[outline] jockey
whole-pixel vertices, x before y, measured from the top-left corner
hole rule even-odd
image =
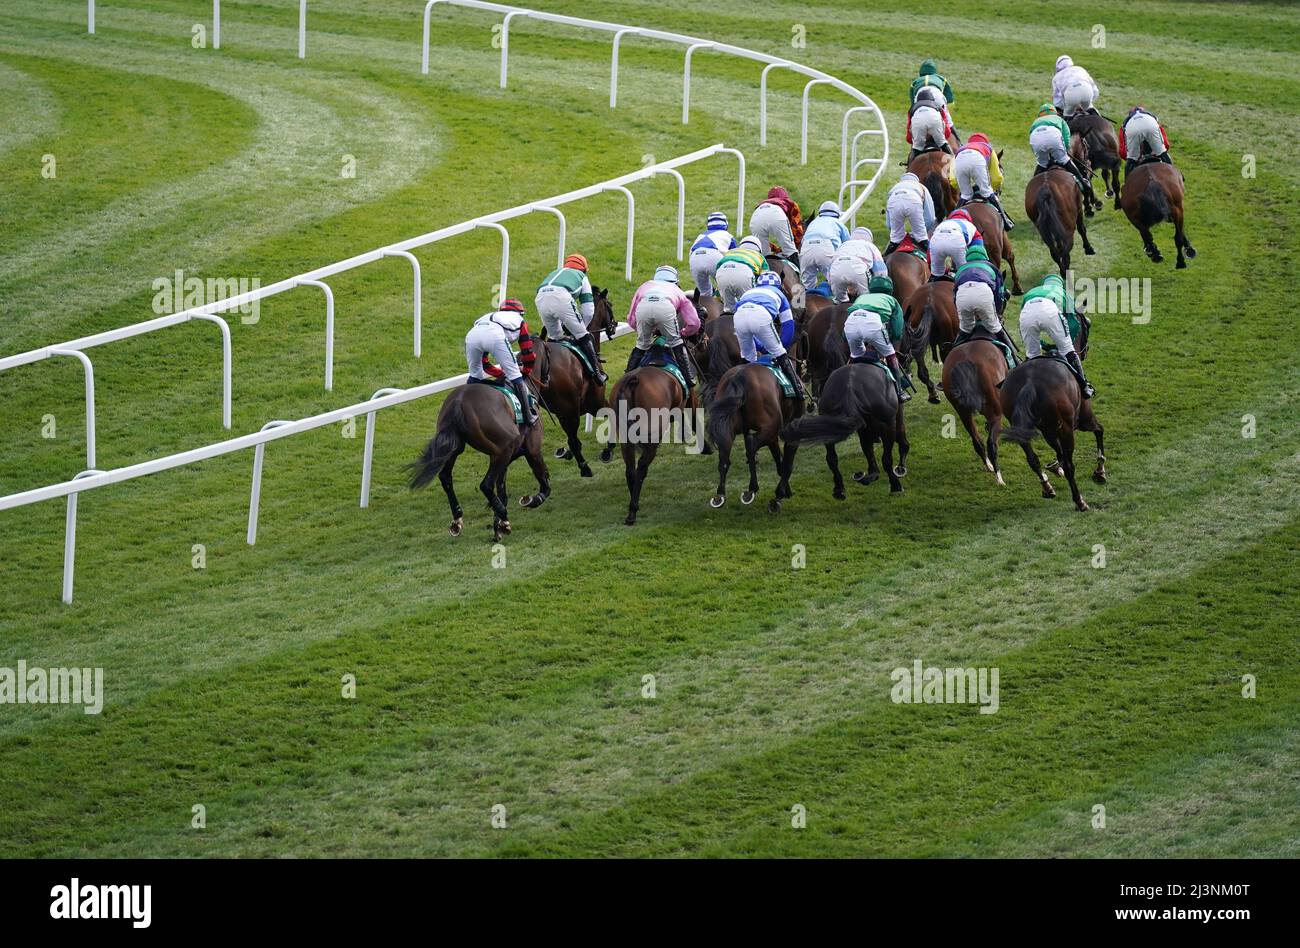
[[[780,277],[775,272],[766,272],[759,277],[755,287],[743,295],[735,311],[734,324],[742,357],[751,364],[758,360],[756,343],[760,344],[775,364],[786,372],[799,398],[805,398],[804,386],[785,348],[793,342],[795,327],[792,310],[782,288]],[[779,323],[779,336],[776,328]]]
[[[848,240],[842,244],[831,262],[827,276],[834,300],[838,302],[846,301],[851,291],[855,296],[868,284],[869,276],[886,276],[888,271],[882,255],[874,243],[872,232],[867,227],[856,227]]]
[[[893,252],[906,236],[905,225],[910,232],[914,243],[920,250],[927,251],[930,229],[934,227],[936,215],[932,196],[913,172],[905,172],[890,190],[886,204],[886,217],[890,228],[889,241],[884,255]]]
[[[1056,61],[1056,69],[1052,83],[1052,94],[1054,106],[1062,115],[1069,117],[1081,111],[1098,114],[1092,104],[1099,93],[1099,89],[1086,69],[1075,65],[1071,57],[1063,54]]]
[[[977,197],[994,206],[1001,215],[1007,230],[1013,229],[1014,224],[1000,204],[997,194],[1001,189],[1003,180],[997,156],[986,136],[981,133],[975,133],[970,136],[965,145],[957,150],[949,180],[960,190],[959,207]]]
[[[769,190],[767,197],[757,205],[751,215],[749,231],[758,237],[763,243],[771,245],[779,254],[798,266],[798,249],[803,240],[804,232],[800,208],[783,187],[774,187]]]
[[[726,252],[736,247],[736,240],[729,230],[729,220],[723,212],[714,212],[708,216],[705,230],[690,247],[690,270],[701,298],[708,298],[715,295],[713,277],[719,262]]]
[[[967,340],[977,324],[983,324],[988,331],[1008,345],[1012,352],[1018,351],[1000,319],[1010,294],[1005,287],[1002,271],[991,263],[983,246],[973,246],[968,251],[965,262],[954,275],[955,299],[959,322],[959,331],[951,345],[955,346]]]
[[[534,358],[523,306],[517,299],[506,299],[497,311],[486,314],[475,321],[465,338],[465,349],[470,383],[493,383],[495,376],[503,376],[520,402],[523,420],[521,427],[528,428],[537,421],[537,413],[530,404],[528,389],[511,347],[512,342],[519,341],[526,368],[530,370]],[[489,357],[497,363],[493,367],[488,361]]]
[[[893,284],[888,276],[871,277],[868,291],[858,296],[850,306],[845,321],[843,332],[850,349],[850,363],[864,363],[880,360],[885,362],[893,373],[899,402],[907,402],[911,397],[903,387],[904,374],[893,343],[902,339],[904,319],[901,307],[893,294]],[[875,358],[867,350],[868,345],[873,351]]]
[[[908,165],[920,152],[928,148],[939,148],[949,154],[954,154],[948,142],[949,137],[957,138],[946,108],[930,96],[923,94],[928,92],[939,96],[933,87],[923,87],[921,97],[909,107],[906,140],[911,147],[904,165]]]
[[[743,238],[735,249],[729,251],[720,258],[715,273],[715,280],[722,297],[724,312],[733,313],[740,297],[753,288],[759,275],[770,269],[766,258],[762,252],[759,238],[751,235]]]
[[[1095,202],[1096,198],[1092,191],[1090,180],[1069,154],[1071,132],[1068,123],[1056,113],[1051,103],[1044,102],[1041,106],[1037,117],[1030,127],[1029,143],[1037,161],[1035,176],[1047,170],[1054,165],[1068,170],[1076,179],[1083,193]]]
[[[926,59],[920,65],[917,78],[912,81],[909,93],[909,107],[915,103],[922,89],[933,88],[941,94],[942,101],[937,104],[946,110],[946,105],[955,102],[955,97],[951,85],[944,77],[938,74],[936,65],[932,59]],[[951,117],[944,115],[950,125]]]
[[[637,290],[632,300],[627,319],[628,324],[636,330],[637,338],[627,364],[627,372],[637,368],[649,351],[656,335],[662,336],[686,382],[688,390],[695,382],[682,336],[694,336],[700,329],[698,313],[692,301],[680,288],[677,270],[673,266],[666,265],[658,267],[652,279],[642,284]]]
[[[594,369],[594,376],[598,385],[604,385],[608,378],[602,370],[592,337],[586,326],[594,316],[594,295],[587,273],[588,266],[586,258],[579,254],[570,254],[565,258],[563,266],[554,270],[545,277],[536,294],[535,303],[549,337],[561,340],[567,330],[587,356]]]
[[[1080,358],[1074,349],[1068,319],[1076,315],[1073,297],[1066,288],[1059,274],[1049,274],[1041,285],[1030,290],[1024,295],[1020,319],[1020,329],[1027,357],[1034,358],[1042,354],[1041,335],[1047,335],[1055,345],[1058,354],[1064,357],[1079,381],[1084,398],[1089,400],[1096,392],[1085,376]]]
[[[832,259],[843,243],[849,239],[848,230],[840,219],[841,213],[836,201],[826,201],[819,208],[817,217],[808,225],[800,251],[801,280],[806,290],[812,290],[818,285],[824,275],[828,274]]]
[[[930,241],[929,254],[932,281],[952,278],[947,275],[947,263],[951,258],[953,270],[959,269],[966,262],[968,250],[978,247],[983,251],[984,242],[968,211],[960,208],[937,226]]]
[[[1130,110],[1121,127],[1119,135],[1119,146],[1126,159],[1125,172],[1127,176],[1142,159],[1144,146],[1150,157],[1168,164],[1173,164],[1168,154],[1168,140],[1163,126],[1155,115],[1139,105]]]

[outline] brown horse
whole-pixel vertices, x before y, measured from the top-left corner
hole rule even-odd
[[[1097,463],[1092,477],[1099,485],[1106,482],[1103,430],[1094,413],[1091,401],[1083,399],[1079,384],[1070,369],[1056,358],[1031,358],[1015,368],[1007,377],[1000,392],[1002,414],[1011,419],[1011,425],[1001,433],[1006,439],[1022,445],[1030,468],[1040,480],[1043,498],[1054,498],[1056,493],[1031,445],[1035,433],[1040,432],[1053,451],[1068,482],[1076,508],[1081,512],[1089,509],[1078,488],[1073,458],[1076,430],[1094,432],[1097,446]]]
[[[1086,149],[1089,168],[1099,173],[1105,185],[1107,196],[1115,196],[1115,209],[1120,207],[1120,171],[1121,162],[1118,139],[1113,123],[1102,116],[1078,111],[1067,120],[1072,135],[1071,150],[1073,156],[1075,139],[1081,140]]]
[[[732,367],[744,364],[734,326],[734,317],[730,314],[724,314],[710,320],[702,331],[705,336],[703,366],[701,374],[701,400],[707,406],[711,404],[717,387],[723,377]]]
[[[928,264],[924,255],[918,253],[896,250],[884,258],[887,270],[894,287],[893,294],[901,306],[905,306],[911,295],[928,281],[930,273]]]
[[[1083,194],[1083,200],[1085,216],[1090,217],[1094,216],[1095,210],[1101,210],[1104,206],[1103,202],[1098,198],[1092,187],[1093,170],[1087,147],[1082,138],[1076,136],[1071,138],[1069,149],[1069,156],[1079,168],[1085,178],[1089,183],[1089,187]]]
[[[553,414],[566,435],[568,448],[556,448],[555,456],[560,459],[575,458],[582,477],[592,477],[593,473],[583,454],[579,434],[579,423],[584,414],[594,415],[607,405],[604,385],[597,384],[593,376],[585,370],[583,361],[572,348],[560,342],[546,341],[541,347],[537,368],[540,379],[546,379],[546,384],[540,386],[539,402]],[[598,354],[600,333],[615,326],[612,303],[608,300],[608,291],[594,288],[595,312],[589,326]]]
[[[778,482],[768,510],[779,513],[782,499],[792,496],[789,480],[797,445],[787,444],[782,452],[779,435],[784,425],[803,414],[804,405],[799,398],[785,397],[772,369],[762,364],[746,364],[731,368],[722,379],[715,399],[710,407],[707,428],[708,439],[718,451],[719,488],[709,504],[715,509],[725,505],[727,476],[734,436],[743,434],[750,475],[749,487],[741,493],[741,504],[752,504],[758,491],[757,454],[761,447],[768,447],[777,466]]]
[[[946,397],[958,414],[970,437],[976,453],[988,471],[994,474],[999,485],[1005,484],[998,462],[998,444],[1003,416],[998,388],[1007,375],[1006,358],[980,326],[969,341],[951,349],[943,362],[943,388]],[[982,441],[974,417],[977,412],[985,417],[987,432],[987,445]]]
[[[990,262],[1000,270],[1003,260],[1008,264],[1012,279],[1011,292],[1016,295],[1021,295],[1023,291],[1016,268],[1014,250],[1011,240],[1005,230],[1003,218],[996,208],[982,200],[976,199],[964,204],[964,209],[969,212],[973,221],[983,238]]]
[[[1137,228],[1142,238],[1145,251],[1153,262],[1162,262],[1164,258],[1154,243],[1151,230],[1156,224],[1167,221],[1173,224],[1177,257],[1176,268],[1186,268],[1186,258],[1195,258],[1196,252],[1184,233],[1184,178],[1174,166],[1155,161],[1137,166],[1125,179],[1121,199],[1123,209],[1130,222]]]
[[[417,460],[406,468],[414,472],[409,483],[413,489],[423,487],[438,477],[446,493],[452,514],[451,536],[459,536],[464,528],[463,510],[454,491],[453,470],[456,460],[467,445],[489,456],[489,468],[479,486],[493,512],[493,543],[511,532],[506,496],[506,471],[514,459],[524,456],[538,481],[538,493],[519,498],[521,506],[533,508],[541,506],[550,494],[549,473],[541,454],[543,428],[541,419],[524,430],[517,424],[509,401],[497,386],[474,383],[455,389],[445,400],[439,413],[436,433]]]
[[[834,369],[848,361],[848,346],[843,333],[849,305],[855,297],[851,290],[848,301],[821,307],[807,322],[808,367],[809,395],[811,399],[818,399],[829,376]],[[827,355],[831,344],[843,352],[841,358],[833,364]],[[853,288],[861,292],[867,288]]]
[[[781,276],[783,291],[790,303],[792,313],[795,319],[803,319],[806,302],[806,291],[802,284],[798,270],[786,259],[776,254],[768,254],[766,258],[770,270]]]
[[[615,422],[610,426],[611,444],[620,444],[629,493],[628,513],[624,522],[628,525],[636,524],[641,492],[648,470],[668,432],[667,418],[676,415],[685,422],[688,408],[693,415],[697,404],[693,388],[689,397],[673,375],[667,370],[656,365],[644,365],[622,375],[614,385],[609,399]],[[646,359],[654,359],[656,352],[656,347]]]
[[[885,467],[893,493],[904,491],[900,478],[906,475],[906,458],[910,448],[906,433],[902,407],[888,372],[878,365],[850,363],[834,371],[828,380],[818,404],[818,414],[797,419],[790,423],[782,434],[788,449],[804,442],[826,444],[826,462],[834,481],[832,496],[840,501],[845,499],[844,482],[839,468],[836,444],[857,432],[861,448],[868,461],[868,471],[853,474],[855,482],[870,484],[879,478],[880,470],[876,463],[874,441],[882,442]],[[898,465],[893,464],[893,451],[896,444],[899,448]]]
[[[1026,187],[1025,206],[1027,215],[1034,224],[1057,265],[1062,278],[1067,278],[1076,228],[1082,239],[1085,253],[1092,256],[1095,252],[1089,241],[1082,212],[1080,192],[1074,176],[1063,168],[1053,167],[1042,173],[1031,177]]]
[[[933,149],[919,153],[909,164],[907,170],[915,175],[931,194],[937,220],[942,220],[957,206],[958,194],[951,180],[953,156],[941,150]]]
[[[925,283],[909,297],[904,309],[906,328],[899,355],[906,369],[906,361],[914,361],[920,379],[928,390],[928,400],[932,405],[941,403],[936,388],[930,377],[925,361],[927,346],[934,362],[942,366],[944,351],[956,336],[959,326],[956,308],[954,284],[949,279]]]

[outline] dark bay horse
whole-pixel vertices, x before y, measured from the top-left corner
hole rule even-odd
[[[541,404],[555,416],[567,438],[567,448],[556,448],[555,457],[562,459],[575,458],[582,477],[592,477],[593,473],[583,454],[579,433],[579,424],[584,413],[594,415],[607,405],[604,385],[597,384],[593,376],[586,371],[582,360],[568,345],[548,339],[541,347],[537,369],[539,379],[546,379],[546,385],[540,385],[539,398]],[[593,287],[595,298],[595,312],[589,327],[598,354],[601,331],[608,332],[615,324],[612,304],[608,298],[608,290],[599,290]]]
[[[1057,359],[1041,357],[1030,359],[1016,367],[1007,377],[1000,391],[1001,411],[1012,422],[1001,436],[1022,446],[1029,466],[1041,482],[1043,498],[1053,498],[1057,495],[1030,443],[1037,431],[1052,449],[1069,484],[1076,508],[1081,512],[1089,509],[1078,488],[1073,457],[1076,430],[1094,432],[1097,446],[1097,462],[1092,477],[1100,485],[1106,482],[1103,430],[1094,413],[1091,401],[1083,399],[1079,384],[1068,367]]]
[[[730,465],[731,448],[736,435],[743,435],[750,474],[749,487],[741,493],[741,504],[752,505],[758,490],[757,455],[760,448],[767,446],[777,467],[778,482],[768,510],[779,513],[782,499],[792,496],[789,480],[797,445],[787,444],[782,452],[779,436],[783,426],[802,415],[804,406],[800,398],[786,398],[771,369],[763,364],[745,364],[731,368],[721,380],[714,400],[709,409],[707,428],[708,440],[717,448],[719,477],[718,490],[709,503],[714,509],[725,505],[727,475]]]
[[[884,258],[886,266],[894,288],[893,294],[901,306],[905,306],[907,301],[913,293],[929,280],[929,266],[923,254],[902,250],[896,250]]]
[[[928,390],[928,402],[939,405],[940,399],[927,369],[925,358],[927,347],[935,364],[942,365],[945,350],[956,336],[959,326],[956,308],[954,284],[947,279],[924,284],[911,295],[904,306],[906,326],[903,342],[899,350],[900,360],[916,362],[918,376]]]
[[[982,200],[977,199],[964,204],[964,209],[970,213],[972,220],[982,236],[991,263],[1000,270],[1004,260],[1010,269],[1011,279],[1011,292],[1016,295],[1022,295],[1023,291],[1016,268],[1014,250],[1010,237],[1005,230],[1003,218],[996,208]]]
[[[1125,178],[1121,199],[1123,209],[1129,220],[1141,235],[1145,251],[1153,262],[1161,263],[1164,259],[1154,242],[1150,228],[1166,220],[1173,224],[1177,257],[1176,268],[1187,268],[1186,259],[1195,258],[1196,252],[1184,233],[1184,176],[1173,166],[1156,160],[1138,166]]]
[[[903,488],[900,478],[906,474],[906,459],[909,449],[901,404],[898,400],[894,384],[883,367],[869,364],[848,364],[832,373],[818,402],[818,415],[801,417],[791,422],[782,434],[788,448],[805,442],[826,444],[826,462],[834,480],[832,497],[839,500],[845,499],[844,482],[839,468],[836,444],[854,433],[858,434],[860,446],[868,461],[868,471],[853,474],[858,483],[870,484],[879,478],[880,472],[875,459],[874,440],[882,441],[884,466],[893,492],[901,492]],[[896,443],[899,449],[898,465],[893,464],[893,451]]]
[[[1119,208],[1120,179],[1119,170],[1121,166],[1118,138],[1113,123],[1102,116],[1078,111],[1067,120],[1072,136],[1071,149],[1076,137],[1082,140],[1085,147],[1090,168],[1099,173],[1105,185],[1107,196],[1115,196],[1115,209]]]
[[[1053,167],[1040,174],[1031,177],[1026,187],[1025,206],[1028,217],[1034,222],[1062,277],[1066,279],[1076,228],[1082,239],[1085,253],[1091,255],[1096,252],[1089,242],[1082,210],[1082,200],[1076,180],[1071,173],[1060,167]]]
[[[541,419],[525,430],[517,424],[509,401],[497,386],[474,383],[453,390],[444,402],[439,414],[436,433],[417,460],[406,468],[413,471],[410,484],[413,489],[423,487],[438,476],[446,494],[452,513],[451,536],[459,536],[464,528],[463,510],[454,491],[453,470],[456,461],[467,445],[489,456],[489,468],[479,486],[493,512],[493,543],[511,532],[506,496],[506,474],[511,461],[524,456],[538,481],[538,493],[521,497],[519,505],[531,508],[540,507],[550,494],[549,473],[541,454],[543,430]]]
[[[611,443],[620,445],[629,493],[628,513],[624,522],[628,525],[636,524],[641,492],[649,468],[668,433],[667,418],[670,412],[683,419],[698,406],[693,389],[689,399],[674,376],[667,370],[655,365],[644,365],[622,375],[615,383],[608,399],[616,420],[610,429]],[[654,347],[647,358],[652,359],[663,347]]]
[[[700,389],[701,399],[706,407],[711,404],[717,387],[723,377],[732,367],[744,364],[734,326],[734,317],[730,314],[724,314],[708,321],[702,332],[706,336]]]
[[[937,220],[942,220],[957,206],[958,194],[951,181],[953,156],[939,149],[933,149],[919,153],[908,165],[908,170],[916,176],[931,194]]]
[[[1093,169],[1087,147],[1082,138],[1076,136],[1071,138],[1069,149],[1069,156],[1080,169],[1084,177],[1089,183],[1089,190],[1083,194],[1083,201],[1086,217],[1093,217],[1095,210],[1100,210],[1105,206],[1092,188]]]
[[[995,475],[998,484],[1005,485],[998,461],[998,444],[1003,417],[998,386],[1007,377],[1007,362],[1001,351],[982,328],[977,328],[975,335],[968,341],[951,349],[943,362],[943,388],[946,397],[956,411],[971,439],[975,452],[987,470]],[[982,441],[974,417],[976,413],[982,414],[986,420],[987,443]]]
[[[848,346],[843,333],[849,305],[855,297],[850,291],[850,299],[843,303],[833,303],[820,309],[807,320],[808,369],[809,391],[810,398],[815,399],[819,397],[829,376],[834,369],[848,361]],[[840,355],[836,361],[828,358],[829,346]]]
[[[789,301],[794,318],[803,319],[806,302],[806,291],[802,284],[798,270],[786,259],[776,254],[768,253],[766,259],[770,270],[777,273],[781,278],[784,293]]]

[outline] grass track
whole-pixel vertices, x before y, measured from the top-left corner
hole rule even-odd
[[[1282,5],[975,3],[962,14],[983,24],[980,42],[950,43],[955,19],[835,5],[775,5],[761,23],[734,1],[697,12],[631,1],[600,14],[784,52],[791,23],[808,25],[809,47],[794,54],[871,92],[900,129],[902,91],[920,56],[936,51],[957,88],[956,122],[1006,145],[1012,214],[1031,166],[1023,134],[1061,50],[1092,67],[1111,111],[1138,97],[1164,116],[1189,183],[1189,232],[1202,255],[1183,273],[1146,263],[1135,231],[1106,211],[1082,275],[1152,278],[1153,321],[1099,317],[1091,363],[1114,476],[1086,517],[1041,500],[1021,459],[1005,451],[1006,490],[979,471],[967,443],[940,437],[945,406],[914,405],[908,493],[891,499],[879,485],[833,503],[819,451],[802,453],[785,513],[704,507],[715,473],[709,460],[668,455],[654,466],[636,531],[620,526],[625,487],[612,466],[585,483],[557,462],[554,500],[517,519],[505,569],[494,569],[477,509],[462,540],[447,539],[442,496],[407,494],[397,470],[429,434],[434,405],[390,411],[379,424],[373,508],[356,510],[360,442],[322,431],[270,449],[258,547],[243,545],[249,457],[228,458],[86,496],[81,509],[77,603],[57,606],[62,506],[48,505],[0,514],[0,663],[104,665],[109,693],[104,715],[0,705],[0,853],[9,855],[836,854],[1295,855],[1297,446],[1300,349],[1284,306],[1291,275],[1269,261],[1294,258],[1297,174],[1273,142],[1295,137],[1295,113],[1255,104],[1267,141],[1243,140],[1238,109],[1255,98],[1242,63],[1289,63],[1298,46],[1295,11]],[[0,352],[7,353],[150,316],[151,280],[175,270],[277,279],[361,250],[725,139],[751,157],[751,189],[780,180],[808,207],[827,197],[838,173],[838,112],[814,107],[810,165],[795,166],[799,86],[774,77],[768,150],[757,148],[755,71],[700,56],[689,128],[678,125],[679,56],[630,41],[622,53],[619,111],[605,108],[608,44],[517,21],[512,32],[511,89],[498,91],[488,16],[442,13],[429,78],[418,77],[419,3],[313,3],[307,62],[294,59],[295,19],[275,4],[225,3],[221,52],[188,47],[192,10],[160,0],[104,7],[97,37],[84,37],[84,5],[19,0],[0,12],[0,88],[34,104],[0,136],[0,174],[10,226],[0,238]],[[461,336],[495,281],[495,236],[486,233],[425,252],[425,359],[409,357],[409,273],[395,262],[332,281],[340,304],[334,393],[320,390],[322,315],[315,295],[280,297],[235,331],[235,432],[457,371]],[[199,326],[96,350],[102,468],[219,439],[215,340]],[[0,375],[0,490],[6,493],[76,473],[81,443],[78,369],[52,362]],[[889,669],[921,656],[928,664],[997,664],[1004,688],[1000,713],[888,703]],[[620,208],[612,198],[571,214],[570,246],[586,251],[622,303]],[[671,251],[671,184],[639,185],[638,276]],[[525,293],[553,255],[553,220],[514,225],[514,291]],[[735,206],[727,165],[689,172],[688,214]],[[1026,225],[1014,232],[1023,274],[1041,276],[1047,256]],[[1094,802],[1107,805],[1111,830],[1094,833],[1086,821]],[[487,828],[493,804],[508,806],[511,832]],[[808,830],[787,829],[793,802],[809,807]],[[359,676],[357,701],[338,698],[343,673]],[[1108,49],[1088,49],[1092,23],[1107,24]],[[208,807],[206,831],[187,829],[192,804]],[[469,491],[483,464],[470,458],[457,471]],[[341,155],[357,156],[356,181],[338,179]],[[1239,698],[1244,673],[1261,680],[1255,701]],[[45,152],[60,162],[55,182],[38,175]],[[789,569],[794,543],[807,546],[808,569]],[[1240,177],[1243,151],[1257,155],[1258,178]],[[642,675],[657,675],[659,698],[640,698]],[[208,569],[191,569],[192,544],[206,544]],[[57,416],[59,438],[40,438],[44,414]],[[1096,543],[1107,545],[1107,568],[1089,567]],[[1244,414],[1257,417],[1257,438],[1240,437]]]

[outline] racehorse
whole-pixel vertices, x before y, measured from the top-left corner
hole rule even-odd
[[[1076,227],[1083,242],[1085,254],[1090,255],[1096,253],[1089,241],[1082,213],[1080,190],[1074,176],[1063,168],[1054,166],[1042,173],[1031,177],[1026,187],[1025,198],[1026,213],[1034,224],[1057,265],[1063,279],[1067,277]]]
[[[540,379],[546,379],[546,384],[540,385],[539,402],[555,416],[567,438],[567,448],[556,448],[555,456],[560,459],[576,459],[582,477],[592,477],[593,473],[583,454],[578,432],[580,419],[585,414],[594,415],[607,405],[604,385],[598,385],[593,376],[585,370],[582,358],[565,343],[547,340],[542,347],[537,367]],[[593,288],[595,311],[589,327],[598,354],[600,332],[610,332],[615,325],[612,303],[608,300],[608,290]]]
[[[942,220],[956,207],[958,196],[951,179],[953,156],[939,149],[930,149],[920,153],[908,164],[908,171],[916,175],[931,194],[937,219]]]
[[[791,496],[789,478],[797,445],[787,444],[782,454],[779,436],[782,427],[803,414],[803,402],[796,397],[785,397],[773,372],[768,366],[755,363],[733,367],[723,377],[709,411],[706,435],[718,451],[719,482],[717,492],[710,501],[710,507],[719,508],[725,504],[727,476],[734,436],[743,434],[750,475],[749,487],[741,493],[741,504],[752,504],[758,491],[757,452],[765,445],[770,451],[777,467],[778,481],[774,497],[769,503],[769,511],[779,512],[782,499]]]
[[[806,291],[802,284],[799,272],[789,261],[777,254],[768,253],[766,257],[769,268],[781,277],[783,291],[790,304],[793,316],[797,320],[803,318],[806,304]]]
[[[948,280],[937,280],[923,285],[910,296],[904,307],[906,326],[900,354],[900,361],[914,361],[920,379],[928,390],[928,402],[939,405],[940,400],[925,363],[926,350],[929,346],[933,362],[942,365],[944,351],[956,336],[959,326],[956,308],[954,284]]]
[[[463,510],[454,491],[453,470],[456,460],[467,445],[489,456],[489,467],[479,486],[493,512],[493,543],[511,532],[506,497],[506,472],[513,460],[524,455],[538,482],[537,494],[520,497],[519,505],[531,508],[540,507],[550,494],[549,473],[541,453],[543,430],[541,419],[525,430],[517,424],[511,403],[499,386],[474,383],[455,389],[444,402],[439,413],[436,434],[428,443],[419,458],[406,469],[414,472],[409,483],[412,489],[421,488],[438,477],[447,496],[453,518],[449,530],[453,537],[461,535],[464,525]]]
[[[710,320],[701,332],[707,336],[704,346],[704,365],[701,375],[701,400],[707,406],[711,404],[717,387],[725,373],[735,366],[744,364],[734,326],[734,317],[730,314],[724,314]]]
[[[1023,293],[1015,263],[1014,249],[1008,234],[1006,233],[1002,216],[995,207],[980,199],[976,199],[966,203],[963,208],[970,213],[973,222],[983,238],[990,262],[1000,271],[1003,260],[1008,264],[1012,279],[1011,292],[1019,296]]]
[[[1120,208],[1120,178],[1119,171],[1121,164],[1118,139],[1113,123],[1102,116],[1083,112],[1077,112],[1067,120],[1072,136],[1072,152],[1075,138],[1081,139],[1086,147],[1089,166],[1099,173],[1105,185],[1107,196],[1115,196],[1115,209]]]
[[[670,371],[657,365],[644,365],[624,374],[615,383],[608,399],[616,420],[611,427],[611,447],[616,442],[620,445],[629,493],[629,506],[625,523],[630,526],[636,523],[641,491],[649,468],[667,431],[667,418],[676,415],[684,422],[688,409],[696,409],[697,403],[694,392],[688,397],[682,386]],[[652,360],[659,354],[669,362],[672,356],[657,345],[646,358]]]
[[[832,370],[847,362],[849,354],[843,331],[849,306],[855,296],[851,291],[847,302],[825,305],[807,320],[808,374],[810,399],[818,399]],[[833,359],[827,356],[832,350],[831,346],[838,357]],[[865,287],[855,288],[865,292]]]
[[[1073,458],[1076,430],[1094,432],[1097,446],[1097,464],[1092,476],[1099,485],[1106,482],[1103,430],[1094,413],[1091,401],[1083,399],[1079,384],[1071,370],[1059,359],[1040,357],[1030,359],[1016,367],[1007,377],[1000,392],[1002,414],[1011,419],[1011,425],[1003,431],[1002,437],[1022,445],[1030,468],[1041,481],[1043,498],[1054,498],[1056,494],[1031,444],[1036,431],[1041,433],[1048,444],[1055,452],[1060,469],[1067,479],[1076,508],[1081,512],[1089,509],[1078,488]]]
[[[946,397],[956,411],[970,437],[976,453],[988,471],[994,474],[999,485],[1005,484],[998,462],[998,443],[1003,417],[998,387],[1007,376],[1007,362],[1002,352],[983,328],[978,327],[970,340],[951,349],[943,362],[943,387]],[[987,432],[987,444],[982,442],[974,417],[977,412],[985,417]]]
[[[902,250],[896,250],[884,258],[887,270],[893,284],[893,294],[901,306],[905,306],[907,301],[913,293],[929,280],[929,267],[924,254]]]
[[[1150,228],[1165,221],[1173,223],[1177,257],[1176,268],[1186,268],[1186,258],[1195,258],[1196,252],[1185,235],[1183,223],[1184,180],[1182,174],[1173,166],[1156,160],[1140,165],[1125,177],[1121,199],[1123,209],[1130,222],[1137,228],[1142,238],[1145,252],[1153,262],[1162,262],[1164,258],[1154,243]]]
[[[889,374],[881,365],[850,363],[834,371],[827,381],[818,404],[818,415],[799,418],[791,422],[782,434],[788,450],[804,442],[826,444],[826,464],[834,478],[832,497],[839,500],[845,499],[844,482],[839,468],[836,444],[856,432],[863,452],[868,461],[868,470],[852,475],[859,483],[870,484],[879,478],[880,472],[875,459],[874,440],[882,441],[884,463],[893,494],[904,490],[900,478],[906,475],[906,459],[909,449],[901,404]],[[899,448],[898,465],[893,464],[893,451],[896,443]]]
[[[1093,176],[1093,170],[1087,147],[1082,138],[1076,136],[1071,138],[1069,149],[1069,156],[1079,168],[1085,178],[1089,183],[1090,190],[1083,194],[1083,200],[1085,216],[1092,217],[1095,210],[1100,210],[1104,207],[1104,203],[1096,197],[1095,190],[1091,190],[1091,183]]]

